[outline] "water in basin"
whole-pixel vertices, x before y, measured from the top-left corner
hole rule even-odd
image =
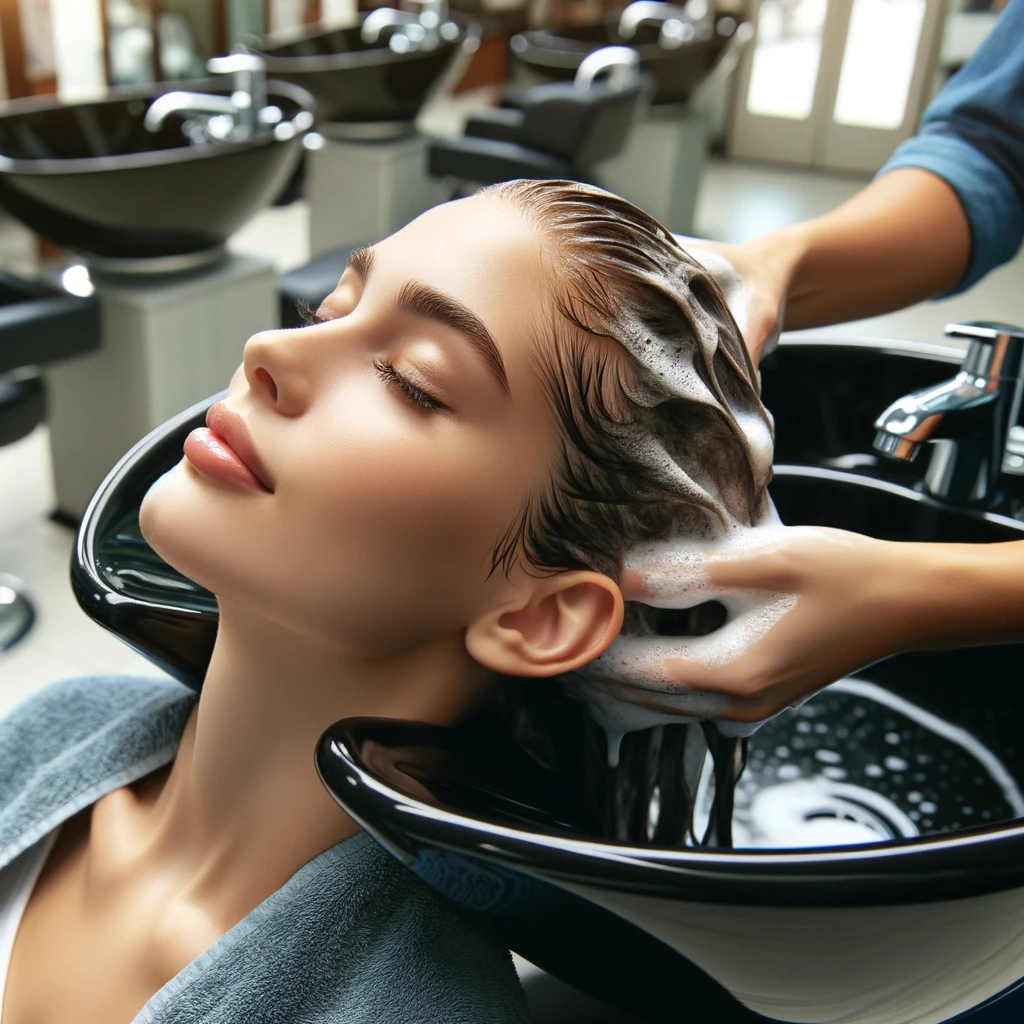
[[[876,684],[856,679],[841,680],[811,701],[766,723],[750,740],[746,767],[735,792],[732,842],[736,848],[786,848],[837,846],[910,838],[993,824],[1024,816],[1024,800],[1019,783],[999,757],[972,734]],[[714,790],[713,773],[705,771],[706,783],[697,795],[696,817],[699,828],[710,816]]]

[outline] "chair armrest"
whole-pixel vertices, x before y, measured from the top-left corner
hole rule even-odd
[[[450,176],[465,181],[486,185],[519,178],[569,178],[574,176],[568,164],[556,157],[509,142],[465,136],[458,140],[439,140],[431,144],[429,155],[429,174],[434,177]]]
[[[465,129],[466,136],[512,142],[517,142],[525,116],[521,111],[514,109],[494,108],[469,116]]]

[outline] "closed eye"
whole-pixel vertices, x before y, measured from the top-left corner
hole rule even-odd
[[[301,319],[305,322],[304,326],[311,326],[327,322],[332,318],[322,316],[315,311],[302,299],[295,300],[296,309]]]
[[[412,403],[428,411],[443,410],[449,409],[444,404],[418,387],[397,371],[391,363],[382,359],[376,359],[373,363],[375,370],[388,387],[395,388]]]

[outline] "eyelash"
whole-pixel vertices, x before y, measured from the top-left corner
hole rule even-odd
[[[382,359],[377,359],[372,362],[378,375],[388,386],[395,387],[407,398],[416,405],[429,411],[442,410],[447,407],[419,388],[399,373],[390,362]]]
[[[328,322],[330,318],[321,316],[304,301],[298,298],[295,302],[297,312],[301,319],[305,322],[304,326],[312,326]]]
[[[389,361],[377,358],[373,364],[378,376],[389,386],[397,388],[405,397],[421,408],[432,411],[448,408],[440,402],[416,386],[397,371]],[[320,316],[306,302],[296,299],[296,308],[301,318],[306,322],[304,326],[312,326],[327,322],[333,318]]]

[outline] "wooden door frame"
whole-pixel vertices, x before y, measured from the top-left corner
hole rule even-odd
[[[808,118],[801,120],[750,114],[746,107],[757,36],[746,48],[738,70],[728,134],[728,152],[731,157],[820,169],[870,173],[880,168],[879,154],[889,152],[916,130],[926,99],[927,85],[933,72],[941,36],[945,0],[927,0],[903,125],[893,131],[835,125],[833,114],[854,0],[827,0],[819,63],[812,106]],[[751,18],[757,24],[761,0],[755,0]]]
[[[321,19],[322,15],[321,0],[307,0],[307,4],[305,16],[305,25],[316,25]],[[273,31],[278,31],[271,28],[271,11],[273,0],[263,0],[264,20],[265,34],[269,34]]]
[[[57,93],[57,81],[56,72],[49,78],[32,79],[27,72],[21,13],[19,0],[0,0],[0,44],[2,48],[6,76],[7,98],[12,99]]]

